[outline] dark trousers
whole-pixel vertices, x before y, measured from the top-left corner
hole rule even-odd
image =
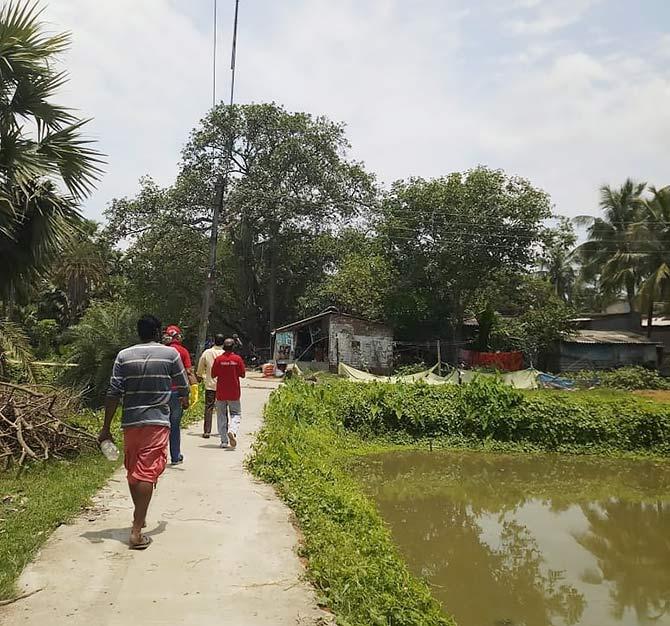
[[[204,423],[204,434],[211,434],[213,413],[215,408],[216,396],[216,390],[205,390],[205,400]]]
[[[182,457],[180,449],[181,441],[181,419],[183,414],[183,410],[178,393],[172,390],[170,401],[170,433],[169,444],[171,460],[172,464],[178,462]]]

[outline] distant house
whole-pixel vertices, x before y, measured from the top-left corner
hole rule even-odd
[[[300,368],[336,372],[340,362],[372,373],[387,374],[391,372],[393,365],[393,331],[388,325],[340,312],[332,307],[317,315],[279,327],[274,332],[273,358],[279,366],[297,362]]]
[[[664,349],[664,356],[660,367],[664,374],[670,373],[670,317],[666,316],[658,316],[652,318],[652,325],[651,340],[662,344]],[[647,334],[648,323],[648,319],[642,319],[642,328],[645,335]]]
[[[639,312],[607,312],[605,313],[591,313],[574,318],[571,320],[579,330],[625,330],[638,333],[642,332],[641,317]]]
[[[663,352],[662,344],[641,334],[627,330],[601,330],[579,329],[557,343],[555,352],[548,357],[548,368],[552,371],[559,372],[586,369],[602,370],[631,365],[639,365],[655,368],[659,366]]]

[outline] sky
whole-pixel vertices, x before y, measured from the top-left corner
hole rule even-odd
[[[239,103],[275,101],[294,111],[305,111],[346,123],[352,159],[362,161],[383,185],[410,176],[434,177],[484,164],[527,178],[550,194],[557,213],[571,216],[597,213],[600,185],[620,185],[628,176],[660,187],[670,183],[670,1],[660,0],[241,0],[235,100]],[[43,0],[49,30],[71,30],[73,47],[63,60],[72,77],[60,100],[92,118],[87,131],[107,157],[106,172],[95,193],[84,203],[85,216],[99,220],[112,198],[135,195],[140,176],[149,175],[165,186],[174,181],[182,145],[212,104],[213,0]],[[230,49],[234,0],[218,0],[217,100],[228,98]]]

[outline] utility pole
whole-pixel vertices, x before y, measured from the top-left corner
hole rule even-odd
[[[437,372],[438,376],[441,376],[441,365],[442,361],[441,356],[441,342],[439,338],[437,340],[437,362],[438,360],[437,368]]]
[[[203,290],[198,337],[197,356],[201,355],[204,350],[208,330],[210,313],[213,303],[213,292],[216,281],[216,271],[219,224],[227,188],[234,141],[231,129],[224,171],[219,176],[215,185],[214,202],[209,247],[208,270]],[[232,107],[234,100],[237,31],[239,7],[239,0],[235,0],[235,6],[231,58],[231,84],[229,105]],[[216,74],[216,10],[217,0],[214,0],[213,82],[213,106],[215,106]]]

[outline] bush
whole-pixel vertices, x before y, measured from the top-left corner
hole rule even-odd
[[[393,543],[389,532],[373,504],[365,495],[346,467],[345,459],[355,455],[358,450],[342,429],[333,395],[336,390],[327,385],[311,386],[296,380],[273,394],[265,409],[265,422],[255,444],[249,467],[260,478],[275,485],[279,493],[296,514],[304,537],[303,556],[307,557],[309,577],[321,594],[321,601],[334,610],[339,626],[452,626],[453,622],[441,613],[439,604],[431,595],[428,586],[411,575]],[[334,388],[355,392],[359,388],[353,384],[341,383]]]
[[[495,380],[481,378],[463,386],[432,386],[420,384],[352,383],[344,381],[329,382],[315,389],[307,386],[301,388],[302,404],[317,393],[319,398],[314,410],[322,415],[330,415],[334,426],[343,427],[365,438],[382,436],[398,441],[438,437],[522,444],[541,450],[585,450],[651,451],[662,454],[670,450],[670,405],[659,404],[637,397],[605,397],[553,392],[524,393]],[[305,413],[299,404],[295,409],[304,420]]]
[[[670,380],[659,375],[658,371],[639,366],[631,366],[607,371],[583,370],[571,373],[566,373],[562,376],[578,383],[587,384],[592,384],[596,383],[603,387],[615,389],[632,390],[670,390]]]
[[[80,322],[67,333],[67,360],[72,363],[76,363],[76,367],[64,369],[60,381],[66,385],[87,390],[85,397],[92,406],[101,406],[108,387],[114,361],[119,351],[137,342],[136,327],[137,313],[122,303],[109,302],[93,304],[86,312]]]
[[[355,383],[338,379],[314,385],[295,379],[273,393],[266,407],[264,424],[248,463],[256,476],[275,485],[280,495],[294,511],[304,535],[303,555],[307,557],[309,577],[323,596],[322,601],[335,611],[338,625],[448,626],[453,622],[441,613],[426,584],[411,575],[394,546],[388,530],[373,505],[347,469],[347,460],[379,449],[380,437],[406,443],[417,438],[438,437],[446,443],[470,446],[497,445],[537,450],[581,452],[629,451],[662,454],[670,453],[670,407],[635,397],[608,397],[552,392],[523,393],[494,379],[478,379],[464,386],[431,386],[423,384]]]

